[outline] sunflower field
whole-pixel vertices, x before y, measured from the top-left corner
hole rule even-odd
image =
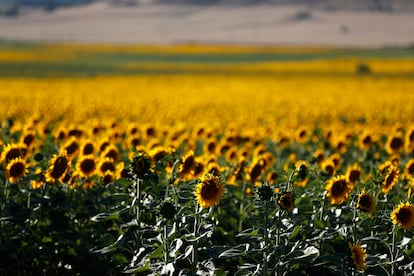
[[[0,42],[0,274],[5,275],[393,275],[410,275],[414,269],[414,114],[414,49],[343,49],[316,47],[268,47],[197,45],[139,46],[39,44]]]

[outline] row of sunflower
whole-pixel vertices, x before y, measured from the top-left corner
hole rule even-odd
[[[64,123],[48,124],[37,118],[21,123],[9,119],[2,124],[1,157],[2,216],[1,253],[5,257],[0,266],[3,273],[17,271],[75,273],[95,272],[99,274],[125,272],[170,274],[181,273],[233,274],[237,273],[290,274],[321,272],[328,274],[346,274],[359,273],[396,275],[409,272],[413,264],[414,248],[410,238],[414,224],[414,209],[411,199],[414,171],[414,128],[409,125],[398,126],[388,133],[372,130],[327,129],[309,126],[299,128],[292,134],[271,134],[267,131],[243,132],[231,127],[223,130],[201,124],[191,128],[117,122],[88,122],[78,125]]]

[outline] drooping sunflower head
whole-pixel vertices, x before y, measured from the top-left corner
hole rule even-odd
[[[331,204],[341,204],[348,198],[350,191],[350,186],[346,179],[346,176],[342,175],[338,176],[328,180],[326,185],[326,189],[331,200]]]
[[[277,203],[281,209],[289,211],[289,212],[293,210],[294,208],[294,200],[293,193],[291,192],[286,192],[284,193],[283,193],[278,196],[278,199]]]
[[[85,155],[81,157],[80,157],[77,163],[76,167],[77,171],[81,177],[88,177],[92,176],[95,172],[96,171],[97,163],[93,155]]]
[[[265,184],[257,188],[257,193],[259,197],[262,201],[270,201],[273,195],[273,190],[269,185]]]
[[[184,157],[183,156],[182,161],[179,167],[179,174],[183,177],[191,175],[193,175],[194,172],[195,160],[194,152],[191,150],[190,151],[186,153]]]
[[[10,161],[7,166],[6,171],[8,180],[12,183],[18,182],[22,176],[23,177],[27,173],[26,164],[25,160],[20,157],[19,157]]]
[[[48,169],[46,173],[46,181],[49,182],[62,182],[68,170],[70,165],[69,160],[66,155],[67,154],[55,154],[50,160]]]
[[[254,159],[251,165],[247,177],[248,175],[249,180],[253,182],[260,178],[263,172],[264,168],[264,163],[262,159],[258,158],[256,159]]]
[[[388,170],[387,171],[385,175],[384,179],[382,183],[382,192],[386,194],[388,194],[393,187],[398,181],[399,177],[399,170],[397,166],[392,165],[386,169]]]
[[[414,226],[414,207],[412,203],[407,202],[405,203],[400,203],[391,213],[391,218],[393,223],[399,226],[404,229],[408,230]]]
[[[69,159],[73,159],[79,151],[80,146],[77,138],[75,137],[71,137],[64,145],[63,147],[66,152],[66,154]]]
[[[376,204],[374,199],[372,195],[366,192],[363,192],[359,194],[357,204],[357,208],[358,208],[362,211],[370,212],[375,211],[376,207]]]
[[[203,208],[207,208],[218,204],[221,199],[224,192],[224,188],[219,177],[212,174],[206,174],[200,177],[200,182],[196,185],[195,192],[196,199],[199,205]]]
[[[410,179],[414,177],[414,159],[410,159],[406,164],[404,168],[404,176],[406,179]]]
[[[361,245],[357,243],[355,244],[350,243],[349,246],[349,247],[351,251],[351,257],[353,264],[353,265],[357,271],[364,271],[366,264],[366,258],[367,256],[366,251],[365,249],[361,247]]]

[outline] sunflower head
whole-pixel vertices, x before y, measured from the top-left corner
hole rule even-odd
[[[291,192],[287,192],[283,193],[278,196],[278,200],[277,203],[281,209],[289,211],[292,211],[294,208],[294,200],[293,193]]]
[[[97,166],[96,161],[93,155],[84,155],[77,161],[77,165],[76,168],[78,172],[81,177],[87,177],[91,176],[95,173],[96,169]]]
[[[267,185],[263,185],[259,187],[258,186],[257,193],[262,201],[270,201],[270,198],[271,200],[273,194],[273,190],[270,186],[266,184]]]
[[[28,152],[27,147],[25,144],[20,143],[18,144],[12,143],[5,146],[2,153],[1,154],[1,163],[6,166],[10,161],[15,159],[16,158],[20,158],[25,159],[26,156]]]
[[[360,180],[361,176],[361,169],[358,164],[356,164],[352,166],[347,168],[346,175],[346,177],[347,181],[354,184]]]
[[[176,209],[174,205],[170,202],[167,201],[163,203],[160,208],[160,213],[165,219],[169,220],[173,219],[176,213]]]
[[[412,228],[414,225],[414,207],[411,203],[405,202],[407,203],[401,203],[393,210],[391,214],[391,218],[393,223],[400,226],[402,228],[407,230]]]
[[[382,192],[386,194],[388,194],[393,187],[398,181],[399,177],[399,171],[398,167],[394,165],[390,165],[387,169],[385,175],[385,176],[382,182]]]
[[[149,157],[143,152],[138,152],[133,158],[131,163],[130,166],[130,174],[134,177],[136,177],[141,178],[150,173],[151,165],[151,161]]]
[[[8,179],[11,183],[14,183],[19,181],[21,177],[23,177],[27,172],[25,160],[20,157],[19,157],[10,161],[7,166],[6,171]]]
[[[353,265],[356,269],[358,271],[362,271],[365,269],[366,261],[367,254],[365,249],[361,247],[361,245],[357,243],[355,244],[350,243],[349,246],[351,253],[351,257]]]
[[[65,154],[55,154],[51,159],[49,163],[49,167],[47,172],[46,175],[46,181],[49,182],[62,182],[68,170],[70,165],[69,160]]]
[[[359,194],[357,204],[357,208],[358,208],[362,211],[370,212],[375,211],[376,208],[376,204],[374,199],[372,195],[368,193],[364,192],[363,192]]]
[[[326,189],[331,200],[331,204],[341,204],[348,198],[350,191],[350,186],[346,179],[345,175],[341,175],[327,181],[326,188]]]
[[[193,175],[194,171],[195,162],[195,158],[194,153],[191,149],[183,158],[181,163],[179,167],[179,174],[183,177]]]
[[[195,193],[196,199],[199,205],[203,208],[207,208],[218,204],[224,192],[224,188],[219,177],[215,175],[211,174],[206,174],[200,177],[200,181],[197,185],[195,189]]]
[[[396,133],[398,134],[391,135],[388,137],[386,146],[386,150],[389,154],[393,154],[398,153],[404,148],[404,141],[403,137],[400,134]]]

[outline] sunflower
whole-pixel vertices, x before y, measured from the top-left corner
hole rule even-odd
[[[301,144],[305,143],[308,138],[309,134],[310,134],[308,129],[304,127],[299,127],[295,132],[295,140],[300,144]]]
[[[35,132],[32,130],[26,130],[23,134],[20,139],[21,143],[27,146],[27,148],[32,148],[34,144],[35,140]]]
[[[96,171],[97,163],[93,155],[86,155],[81,157],[80,157],[78,161],[77,162],[76,169],[80,176],[83,177],[88,177],[92,176],[95,172]]]
[[[71,139],[66,142],[63,147],[66,152],[67,158],[72,159],[73,159],[78,152],[80,147],[79,144],[78,139],[75,137],[71,137]]]
[[[331,177],[335,174],[336,170],[335,165],[333,161],[329,159],[327,159],[322,162],[320,166],[323,173],[324,173],[330,177]]]
[[[156,147],[150,150],[149,155],[152,159],[154,162],[158,162],[162,160],[162,159],[170,154],[171,150],[170,150],[163,146],[156,146]]]
[[[397,182],[399,178],[399,170],[397,166],[391,165],[392,166],[388,167],[383,181],[382,184],[382,192],[386,194],[388,194],[393,187]]]
[[[328,195],[331,199],[331,204],[340,204],[344,202],[348,197],[350,192],[350,186],[346,179],[345,175],[340,175],[327,181],[326,189],[328,193]]]
[[[368,193],[364,192],[363,192],[359,194],[357,204],[357,208],[358,208],[362,211],[366,211],[370,212],[375,211],[376,207],[376,204],[372,195]]]
[[[89,155],[94,154],[95,150],[95,146],[93,142],[89,140],[85,140],[81,145],[81,149],[80,151],[82,155]]]
[[[264,163],[263,159],[259,159],[257,158],[255,159],[254,159],[248,171],[248,173],[247,175],[249,180],[252,182],[256,181],[259,177],[260,178],[263,172],[264,168]]]
[[[200,178],[200,183],[198,183],[195,189],[195,193],[196,199],[199,205],[203,208],[207,208],[214,205],[217,205],[221,199],[222,195],[223,195],[224,191],[223,185],[221,183],[220,178],[212,174],[206,174]]]
[[[26,156],[28,151],[26,145],[21,143],[17,144],[16,143],[12,143],[7,145],[6,145],[2,153],[1,154],[1,163],[6,167],[8,163],[12,160],[16,158],[20,158],[25,159]]]
[[[401,134],[397,133],[394,134],[389,136],[386,143],[386,150],[389,154],[393,154],[398,153],[404,148],[404,140]]]
[[[70,166],[69,160],[65,154],[55,154],[51,159],[49,163],[49,167],[47,171],[45,176],[47,182],[62,182],[66,175],[69,169],[69,164]]]
[[[410,159],[406,164],[404,168],[404,176],[406,179],[410,179],[414,177],[414,159]]]
[[[292,211],[294,208],[294,202],[293,193],[291,192],[286,192],[284,193],[283,193],[278,196],[278,200],[277,203],[279,206],[281,208],[288,211]]]
[[[101,154],[102,159],[103,158],[107,157],[112,158],[116,163],[119,160],[120,156],[119,150],[118,149],[115,145],[111,144],[109,144]]]
[[[194,175],[195,160],[194,153],[191,149],[183,158],[178,170],[179,174],[182,178],[186,179]]]
[[[100,159],[100,160],[97,165],[98,174],[102,176],[108,171],[115,172],[116,168],[115,164],[112,158],[111,158],[108,157]]]
[[[369,132],[365,131],[359,138],[359,145],[361,149],[366,149],[368,148],[375,143],[375,139],[373,135]]]
[[[12,183],[18,182],[22,176],[23,177],[27,173],[26,164],[25,160],[20,157],[19,157],[10,161],[7,166],[6,171],[8,180]]]
[[[355,244],[349,243],[349,247],[351,251],[351,256],[353,263],[353,264],[357,271],[362,271],[365,269],[366,261],[367,254],[365,249],[361,247],[361,245],[357,243]]]
[[[107,184],[113,182],[116,178],[115,173],[111,171],[106,171],[108,172],[105,172],[101,179],[103,184]]]
[[[392,222],[397,225],[406,230],[411,229],[414,225],[414,207],[411,203],[405,202],[407,203],[401,203],[392,211],[391,216]]]
[[[323,150],[319,149],[318,149],[313,153],[313,157],[319,165],[325,160],[326,156]]]
[[[346,177],[347,181],[353,184],[354,184],[359,181],[360,181],[361,175],[361,168],[358,164],[354,164],[353,166],[347,168],[346,173]]]

